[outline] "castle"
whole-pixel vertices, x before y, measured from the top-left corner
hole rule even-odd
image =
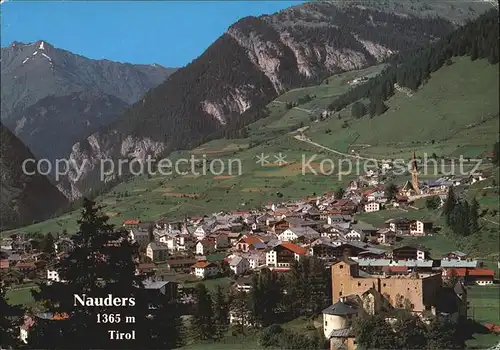
[[[410,309],[414,313],[422,316],[429,315],[436,315],[448,317],[451,321],[466,314],[466,292],[460,281],[453,287],[444,287],[442,282],[441,273],[429,274],[422,274],[414,273],[402,276],[371,275],[359,269],[358,263],[349,259],[343,259],[331,265],[332,283],[332,305],[323,311],[324,334],[326,338],[330,339],[331,349],[354,349],[356,345],[352,327],[353,320],[362,312],[373,314],[381,310],[402,309]]]

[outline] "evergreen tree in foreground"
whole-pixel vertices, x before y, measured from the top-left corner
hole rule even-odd
[[[17,306],[13,306],[8,304],[5,298],[5,285],[3,281],[0,284],[0,348],[5,349],[9,349],[18,348],[20,344],[19,337],[19,327],[21,319],[23,315],[23,310]]]
[[[74,240],[75,247],[66,258],[61,259],[56,266],[61,282],[39,285],[40,292],[33,291],[35,300],[43,302],[48,312],[61,316],[62,320],[37,323],[30,335],[29,344],[31,348],[53,348],[76,349],[138,348],[177,347],[169,343],[177,339],[175,318],[176,310],[159,297],[145,293],[142,276],[136,274],[136,266],[138,259],[138,246],[130,240],[127,232],[114,230],[113,226],[108,223],[108,218],[101,213],[101,208],[89,200],[84,200],[81,218],[78,222],[80,229]],[[135,339],[119,340],[110,339],[109,330],[125,333],[132,333],[135,329]],[[79,304],[76,296],[87,301],[85,307]],[[169,317],[158,317],[164,313],[170,313]],[[107,303],[102,303],[102,298],[107,299]]]
[[[217,339],[222,338],[229,325],[229,301],[221,286],[217,284],[216,290],[213,296],[213,311],[214,317],[213,321],[215,326],[215,335]]]
[[[214,316],[212,299],[204,284],[200,283],[196,285],[195,294],[196,295],[195,308],[192,319],[191,328],[191,334],[194,339],[199,340],[208,340],[213,338],[215,334]]]

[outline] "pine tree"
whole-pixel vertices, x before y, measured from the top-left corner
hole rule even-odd
[[[102,214],[100,207],[90,200],[84,199],[82,215],[78,222],[80,228],[78,233],[74,238],[74,249],[55,266],[62,282],[44,283],[39,284],[39,292],[33,292],[36,301],[42,301],[48,312],[67,316],[64,320],[41,323],[29,338],[30,347],[49,348],[55,344],[60,348],[76,348],[80,349],[101,348],[121,348],[125,345],[115,340],[110,340],[109,325],[98,323],[97,314],[120,314],[121,323],[114,323],[112,329],[121,332],[130,332],[136,328],[136,340],[127,340],[126,348],[133,348],[138,346],[147,348],[152,337],[150,330],[151,314],[147,301],[140,292],[143,287],[143,277],[135,274],[138,258],[138,246],[130,241],[127,231],[114,231],[114,227],[108,223],[108,217]],[[133,298],[135,305],[106,306],[98,303],[93,306],[83,306],[77,303],[75,294],[82,298],[88,297],[93,300],[110,296],[114,298]],[[132,317],[136,322],[125,322],[126,316]]]
[[[5,298],[6,288],[4,281],[0,282],[0,344],[2,349],[9,349],[18,348],[20,344],[19,337],[18,339],[19,331],[19,327],[23,314],[23,309],[19,306],[13,306],[8,304]]]
[[[49,233],[44,237],[42,245],[43,252],[47,253],[48,254],[53,254],[55,250],[54,244],[55,242],[53,235],[50,233]]]
[[[259,309],[259,319],[261,327],[265,327],[278,322],[279,313],[277,313],[279,304],[280,304],[283,298],[283,293],[280,281],[276,272],[271,271],[268,269],[262,269],[259,274],[259,281],[258,285],[259,291],[259,298],[257,301],[258,305],[261,305]]]
[[[451,222],[451,217],[455,207],[456,203],[456,198],[454,192],[453,187],[449,187],[446,200],[445,200],[442,213],[445,217],[446,222],[447,226],[450,226]]]
[[[394,330],[397,335],[396,339],[397,347],[395,348],[402,349],[424,349],[427,344],[426,334],[426,330],[424,325],[418,316],[411,315],[411,313],[405,311],[399,318],[394,326]]]
[[[381,314],[371,316],[367,314],[357,318],[354,324],[354,332],[356,336],[356,341],[359,347],[366,349],[398,349],[396,336],[391,326],[385,321],[385,316]]]
[[[336,200],[337,199],[342,199],[345,191],[344,190],[342,187],[338,187],[334,194]]]
[[[212,300],[204,284],[200,283],[196,285],[195,292],[195,306],[193,315],[192,320],[192,334],[195,339],[201,340],[205,340],[212,339],[214,335],[215,331],[214,322],[214,316]]]
[[[389,183],[391,184],[388,184],[385,190],[385,196],[389,199],[387,200],[391,200],[395,198],[398,192],[398,188],[397,187],[394,183]]]
[[[473,198],[469,211],[469,218],[468,216],[469,221],[468,225],[469,229],[469,232],[473,234],[479,231],[479,222],[478,224],[479,216],[479,205],[478,201],[474,198]]]
[[[221,338],[228,327],[229,323],[229,302],[221,286],[217,284],[217,287],[213,297],[213,308],[214,317],[213,322],[215,326],[215,334],[217,339]]]

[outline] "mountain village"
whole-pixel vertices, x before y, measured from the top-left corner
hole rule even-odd
[[[489,286],[494,283],[495,271],[484,266],[482,262],[461,251],[451,251],[441,256],[435,256],[424,246],[407,243],[410,238],[436,235],[440,228],[424,217],[410,220],[404,216],[405,210],[417,198],[438,197],[442,206],[451,187],[458,193],[472,183],[485,180],[489,174],[479,173],[463,178],[446,177],[437,181],[419,182],[417,172],[413,172],[412,180],[397,188],[394,194],[377,181],[378,171],[371,172],[350,183],[347,188],[298,201],[281,203],[270,203],[262,208],[246,212],[238,211],[222,212],[200,217],[186,217],[181,221],[163,219],[153,222],[145,222],[135,218],[125,220],[122,227],[140,247],[141,259],[136,273],[147,275],[146,289],[164,294],[168,299],[176,299],[188,307],[193,301],[193,282],[231,278],[230,288],[236,291],[250,292],[252,274],[264,268],[286,274],[292,263],[309,256],[321,260],[332,275],[332,305],[323,311],[323,333],[333,349],[343,348],[355,349],[355,341],[351,327],[353,316],[362,310],[372,314],[388,303],[395,308],[410,307],[413,313],[438,315],[454,320],[467,315],[467,285]],[[3,240],[1,267],[5,275],[15,271],[19,283],[39,278],[60,282],[59,273],[52,267],[54,263],[72,249],[71,235],[59,236],[54,243],[54,252],[52,256],[39,251],[31,242],[20,235]],[[361,213],[372,213],[383,210],[401,211],[401,216],[386,221],[383,226],[375,227],[356,218]],[[25,343],[34,319],[30,317],[21,328],[20,336]],[[230,324],[246,323],[241,315],[230,312]],[[60,316],[42,314],[36,317],[51,318]],[[455,283],[451,287],[443,282],[451,280]]]

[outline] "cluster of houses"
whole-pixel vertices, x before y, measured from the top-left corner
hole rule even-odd
[[[454,251],[439,257],[431,257],[428,248],[403,243],[404,237],[416,237],[434,234],[435,228],[432,221],[424,219],[394,218],[386,221],[382,227],[375,227],[358,219],[360,212],[376,212],[388,206],[404,206],[408,201],[410,183],[403,185],[395,199],[388,199],[383,188],[367,189],[361,181],[352,181],[339,199],[334,192],[300,201],[268,205],[254,211],[244,212],[238,211],[217,213],[201,217],[186,217],[180,221],[162,219],[155,222],[144,222],[136,218],[123,221],[123,228],[140,247],[141,261],[136,271],[154,276],[160,267],[169,270],[170,274],[191,275],[201,279],[235,275],[233,286],[236,290],[248,292],[251,288],[251,273],[263,268],[286,273],[294,262],[309,256],[321,259],[332,272],[333,305],[323,312],[325,336],[334,344],[349,344],[353,341],[350,321],[361,312],[375,313],[383,299],[394,307],[401,307],[402,298],[409,302],[415,312],[446,313],[441,305],[443,300],[456,300],[453,314],[460,313],[466,284],[489,285],[494,283],[495,272],[462,252]],[[0,254],[2,272],[16,270],[25,278],[43,277],[49,281],[60,281],[59,273],[53,267],[53,262],[73,250],[73,241],[67,235],[54,241],[55,254],[50,257],[36,249],[29,241],[17,236],[3,241]],[[171,299],[177,299],[184,303],[192,303],[176,282],[155,277],[146,281],[146,290],[161,293]],[[423,184],[421,189],[428,191],[464,184],[453,179],[442,179],[432,183]],[[452,291],[443,288],[442,280],[459,280]],[[364,176],[376,182],[377,172]],[[29,326],[21,329],[21,335],[26,339]],[[239,322],[231,312],[231,322]],[[424,300],[424,293],[433,297]]]
[[[339,199],[334,192],[300,201],[277,204],[270,203],[261,209],[248,212],[237,211],[216,213],[210,216],[185,218],[180,221],[162,219],[155,222],[143,222],[138,219],[124,220],[123,227],[140,247],[145,269],[160,263],[174,272],[190,273],[200,278],[212,278],[228,272],[237,275],[244,275],[262,267],[281,270],[289,269],[291,262],[305,256],[313,256],[324,260],[328,263],[347,255],[360,261],[360,266],[365,266],[403,272],[415,269],[440,268],[423,251],[400,247],[395,248],[404,237],[432,235],[434,231],[433,222],[423,219],[418,220],[401,217],[387,220],[383,227],[375,227],[357,219],[357,212],[376,212],[386,205],[398,206],[405,203],[408,198],[404,196],[405,184],[395,199],[389,200],[382,188],[367,189],[358,181],[352,181]],[[32,248],[30,242],[18,237],[2,243],[1,269],[13,268],[25,272],[46,268],[46,279],[58,281],[58,273],[45,265],[43,255]],[[71,250],[73,242],[68,236],[58,239],[54,244],[57,258]],[[476,269],[478,262],[470,262],[465,267],[463,259],[453,259],[445,268],[456,268],[458,274],[464,274],[465,269]],[[478,276],[477,284],[492,283],[493,274]],[[409,259],[401,259],[397,249],[410,249]],[[451,185],[438,180],[441,186]],[[376,171],[365,176],[375,176]],[[414,261],[408,265],[407,260]]]

